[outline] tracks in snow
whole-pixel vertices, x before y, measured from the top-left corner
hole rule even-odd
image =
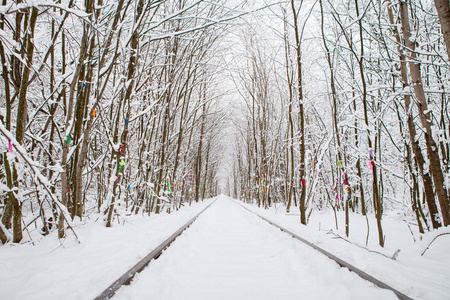
[[[346,268],[351,271],[355,273],[362,278],[370,282],[383,289],[391,290],[400,300],[413,300],[411,298],[374,277],[345,261],[325,250],[310,242],[306,240],[289,230],[277,224],[255,212],[247,208],[239,203],[240,206],[250,212],[256,215],[265,221],[269,223],[284,232],[290,235],[294,238],[311,247],[329,258],[334,261],[339,265]]]
[[[141,272],[153,259],[157,259],[162,253],[165,249],[169,247],[171,243],[185,231],[202,213],[212,205],[216,201],[214,201],[211,203],[201,211],[185,224],[151,252],[145,257],[114,282],[98,296],[93,300],[103,300],[110,299],[115,293],[118,289],[124,285],[129,285],[132,280],[136,274]]]
[[[97,297],[96,296],[95,300],[100,300],[107,299],[111,298],[114,294],[121,286],[129,284],[136,274],[143,270],[150,262],[152,260],[158,258],[161,254],[163,250],[170,246],[171,243],[179,236],[183,233],[185,229],[189,227],[200,215],[211,206],[215,202],[213,202],[204,209],[187,223],[178,230],[158,247],[150,253],[111,285]],[[301,242],[326,256],[330,259],[336,262],[339,266],[344,267],[349,270],[353,272],[365,280],[368,281],[382,289],[390,290],[400,299],[411,299],[411,298],[402,293],[361,270],[341,259],[332,254],[309,242],[299,236],[291,231],[278,225],[258,214],[241,205],[240,206],[244,209],[256,215],[263,220],[269,223],[273,226],[288,234]],[[210,213],[201,218],[202,223],[195,226],[198,232],[201,228],[202,229],[201,225],[205,226],[213,227],[208,231],[212,231],[214,227],[215,230],[224,228],[223,224],[228,224],[229,220],[225,220],[224,219],[219,227],[215,226],[210,226],[211,223],[207,223],[205,219],[208,219],[208,222],[215,221],[221,216],[218,213],[220,207],[215,207]],[[215,232],[209,232],[203,231],[203,234],[209,237],[209,239],[214,239]],[[202,244],[204,240],[209,240],[207,239],[197,239],[196,242],[189,244]],[[239,214],[239,206],[238,207],[234,201],[235,206],[234,211],[235,214]],[[192,238],[192,234],[187,234],[189,235],[185,237],[190,241]],[[242,244],[238,247],[242,247],[244,252],[250,250],[245,248]],[[222,234],[226,234],[227,231],[219,230]],[[229,229],[229,225],[225,225],[225,229]],[[219,259],[221,258],[219,253],[216,253]],[[216,214],[213,218],[213,210]],[[216,239],[220,240],[222,238],[220,236]],[[213,268],[212,272],[218,271]],[[181,243],[186,241],[180,241],[177,245]],[[229,267],[234,265],[231,262]],[[236,217],[236,222],[240,221]],[[255,218],[257,222],[261,222],[256,218]],[[268,224],[268,226],[267,230],[271,228]],[[222,240],[226,240],[225,235]],[[251,222],[248,225],[254,226],[254,224],[250,224]],[[266,245],[262,244],[260,245],[264,247]],[[269,267],[269,273],[272,271]],[[215,274],[210,274],[211,276],[215,276]],[[249,216],[246,212],[245,216]],[[193,272],[197,271],[194,268]],[[206,256],[204,252],[202,255]],[[257,250],[259,255],[260,251]],[[196,233],[194,229],[193,227],[194,233]],[[295,243],[292,239],[292,243]],[[242,271],[242,268],[238,269]],[[222,207],[223,209],[227,207]],[[277,235],[275,230],[275,235]],[[188,252],[190,250],[185,250]],[[202,283],[200,283],[201,288]],[[244,211],[241,212],[244,214]],[[186,243],[183,244],[186,246]],[[315,253],[314,251],[310,250],[311,251]],[[220,219],[218,222],[220,223]],[[189,232],[191,233],[191,229]]]

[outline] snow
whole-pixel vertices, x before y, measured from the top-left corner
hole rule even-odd
[[[311,215],[308,226],[299,226],[299,213],[297,207],[293,207],[290,214],[286,214],[284,206],[272,207],[268,210],[244,204],[248,208],[260,214],[270,220],[288,229],[325,250],[337,256],[376,278],[414,299],[448,299],[450,291],[450,235],[440,236],[440,244],[434,242],[423,256],[421,255],[433,238],[439,234],[450,232],[450,227],[444,228],[420,235],[416,226],[410,226],[414,235],[414,239],[407,224],[403,219],[403,215],[392,212],[383,216],[382,225],[385,238],[385,248],[378,246],[378,236],[376,220],[373,214],[368,214],[369,230],[369,241],[366,247],[367,227],[365,216],[350,212],[350,238],[345,238],[345,217],[343,211],[338,211],[337,216],[339,229],[335,230],[335,219],[332,211],[314,211]],[[391,259],[394,255],[398,255],[396,260]],[[430,253],[431,249],[436,252]]]
[[[383,227],[386,238],[385,249],[378,246],[375,218],[368,214],[370,229],[369,244],[365,245],[367,230],[366,219],[359,214],[350,213],[350,237],[345,239],[344,215],[338,211],[339,230],[335,229],[333,212],[313,212],[307,226],[300,225],[297,208],[293,207],[290,214],[285,214],[285,208],[279,205],[266,210],[220,195],[216,202],[199,217],[161,256],[135,277],[131,285],[119,289],[113,299],[235,299],[361,299],[363,294],[365,299],[397,299],[392,292],[378,288],[287,234],[282,232],[240,206],[244,206],[283,226],[414,299],[448,299],[450,290],[450,228],[442,228],[420,236],[415,226],[410,226],[415,238],[401,216],[393,213],[384,215]],[[0,247],[0,287],[3,299],[93,299],[130,268],[215,199],[209,199],[172,213],[147,216],[138,215],[120,216],[119,223],[115,221],[112,228],[106,228],[102,215],[94,214],[82,221],[74,220],[73,226],[82,243],[78,244],[71,232],[65,240],[58,240],[56,230],[44,238],[34,239],[35,244],[9,244]],[[391,259],[396,252],[397,260]],[[436,236],[435,241],[426,249]]]
[[[112,228],[106,228],[101,215],[91,215],[91,219],[73,225],[75,230],[81,241],[78,245],[73,235],[60,242],[55,231],[40,241],[36,241],[37,247],[30,244],[20,245],[9,244],[0,247],[0,288],[2,292],[1,299],[15,300],[40,299],[93,299],[130,268],[173,233],[213,200],[208,200],[201,203],[195,203],[171,214],[152,215],[151,217],[136,215],[125,217],[120,220],[120,225],[115,222]],[[101,218],[96,222],[92,222],[97,218]]]
[[[365,299],[397,299],[393,292],[380,289],[347,270],[306,245],[281,232],[277,229],[223,196],[215,203],[170,247],[162,255],[158,260],[151,262],[149,267],[136,277],[130,286],[122,287],[113,298],[118,300],[127,299],[147,299],[151,297],[157,299],[319,299],[360,299],[362,294]]]

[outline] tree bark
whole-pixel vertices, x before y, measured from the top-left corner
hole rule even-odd
[[[402,26],[403,35],[406,47],[409,54],[409,66],[415,95],[418,101],[417,104],[420,120],[423,128],[429,162],[429,170],[433,179],[437,197],[439,202],[444,226],[450,225],[450,207],[447,192],[444,186],[444,180],[437,146],[432,136],[430,112],[428,110],[428,106],[422,82],[420,68],[421,64],[417,56],[415,49],[416,45],[412,38],[410,26],[408,4],[404,1],[400,1],[400,15]]]
[[[407,117],[407,123],[411,147],[413,151],[415,159],[419,168],[420,174],[422,179],[425,192],[425,197],[430,214],[433,228],[437,228],[441,226],[439,219],[439,215],[436,204],[433,189],[433,184],[429,173],[424,170],[425,161],[418,141],[416,137],[416,131],[411,110],[411,96],[405,93],[404,97],[405,109]],[[410,86],[407,71],[406,57],[400,46],[398,48],[400,60],[400,68],[403,87],[405,90]],[[389,20],[392,26],[393,33],[398,45],[402,45],[402,42],[397,28],[394,23],[394,16],[392,11],[392,7],[387,5]]]
[[[306,194],[307,190],[306,186],[305,169],[305,137],[304,110],[302,80],[302,72],[301,49],[301,42],[299,32],[298,20],[297,11],[295,7],[294,0],[290,0],[293,16],[294,22],[295,44],[296,53],[297,75],[297,83],[299,106],[300,132],[300,161],[299,182],[305,182],[305,184],[301,186],[300,204],[299,206],[300,212],[300,223],[306,225]]]
[[[128,149],[128,139],[130,112],[131,108],[130,107],[131,96],[135,86],[135,81],[134,77],[138,61],[138,52],[140,27],[139,21],[142,15],[145,1],[143,0],[139,0],[136,10],[134,21],[136,25],[132,34],[130,42],[131,52],[128,64],[128,69],[127,82],[129,82],[122,101],[124,112],[126,108],[123,130],[121,136],[121,141],[122,149],[118,151],[113,150],[113,157],[112,161],[116,160],[115,171],[115,175],[117,179],[125,173],[125,166],[117,167],[123,158],[124,159]],[[113,182],[113,193],[110,205],[108,208],[108,214],[106,227],[111,227],[112,219],[116,196],[116,190],[120,179]],[[120,115],[118,112],[118,119],[120,119]],[[117,139],[117,135],[113,138]],[[118,128],[116,126],[116,133]]]
[[[360,58],[356,57],[358,61],[362,85],[362,99],[364,110],[364,118],[367,131],[368,146],[371,154],[369,155],[374,157],[370,157],[371,161],[372,174],[373,198],[375,214],[377,222],[378,233],[379,237],[379,242],[380,246],[384,247],[384,238],[381,221],[382,217],[383,205],[382,200],[379,193],[377,179],[377,168],[375,163],[373,160],[375,156],[372,149],[373,145],[372,140],[370,136],[369,128],[367,100],[367,84],[365,76],[364,67],[364,41],[362,21],[360,17],[358,5],[358,1],[355,0],[355,8],[356,10],[359,28],[360,46]]]
[[[2,66],[2,76],[4,83],[5,95],[6,117],[4,121],[6,129],[9,131],[11,130],[11,102],[10,81],[9,68],[7,67],[7,63],[6,56],[4,50],[3,44],[4,43],[0,42],[0,55]],[[5,206],[2,217],[2,223],[5,227],[5,229],[10,229],[12,220],[13,211],[12,200],[11,198],[15,196],[12,191],[9,191],[7,196],[5,200]],[[5,168],[5,172],[11,172],[9,163],[6,152],[3,155],[3,163]],[[4,30],[4,15],[0,15],[0,29]],[[7,184],[9,189],[11,190],[13,186],[12,184],[12,180],[8,181],[7,179]],[[6,234],[4,237],[5,240],[1,242],[6,243]],[[3,5],[6,5],[6,0],[3,0]],[[10,179],[12,178],[10,174]]]
[[[445,44],[446,44],[448,58],[450,61],[450,2],[447,0],[434,0],[435,4],[438,14],[440,20],[442,33],[444,37]]]
[[[70,184],[68,180],[70,172],[70,165],[68,161],[69,145],[73,116],[73,112],[75,104],[74,97],[79,84],[78,82],[81,70],[87,55],[88,39],[87,29],[85,29],[82,37],[78,61],[75,67],[72,81],[69,87],[69,97],[67,105],[64,135],[62,142],[62,153],[61,164],[65,170],[61,174],[61,203],[67,207],[70,190]],[[60,214],[58,225],[58,237],[63,238],[65,234],[64,223],[64,216],[62,211]],[[90,26],[85,24],[84,26]]]
[[[203,104],[203,110],[201,118],[200,116],[201,121],[200,126],[200,138],[198,147],[197,152],[196,162],[195,169],[196,170],[195,175],[195,201],[198,202],[199,200],[201,175],[202,167],[202,157],[203,145],[205,121],[206,109],[206,103]],[[206,86],[204,86],[204,90],[202,91],[203,95],[203,101],[206,101]]]
[[[34,33],[37,17],[39,10],[35,7],[31,8],[31,13],[28,20],[28,26],[25,38],[26,43],[26,66],[23,67],[19,92],[19,102],[17,110],[16,131],[16,139],[18,143],[22,145],[25,133],[25,128],[28,116],[27,107],[27,94],[29,82],[29,77],[32,67],[32,63],[34,51],[34,42],[33,44]],[[18,200],[14,193],[9,193],[13,209],[13,242],[18,244],[22,239],[22,204],[19,199]],[[9,177],[12,176],[12,186],[18,188],[17,173],[13,163]],[[10,196],[14,194],[14,197]]]

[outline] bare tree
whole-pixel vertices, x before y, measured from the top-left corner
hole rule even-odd
[[[449,1],[443,0],[434,0],[434,1],[438,14],[441,25],[442,32],[446,46],[447,50],[447,58],[450,59],[450,5]]]
[[[446,188],[444,186],[444,179],[439,155],[437,150],[438,148],[435,141],[434,142],[431,126],[431,118],[428,109],[428,105],[423,86],[420,69],[421,63],[415,50],[416,46],[411,33],[408,5],[406,1],[400,1],[400,16],[404,40],[408,55],[412,83],[415,95],[417,99],[417,104],[419,115],[424,132],[428,157],[430,164],[430,172],[432,176],[439,204],[441,209],[442,219],[444,226],[450,225],[450,206]]]

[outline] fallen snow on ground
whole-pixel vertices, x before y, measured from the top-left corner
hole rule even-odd
[[[198,300],[261,299],[363,299],[397,299],[393,292],[378,288],[344,268],[340,268],[337,264],[310,247],[292,238],[243,208],[223,195],[170,247],[146,269],[136,276],[131,285],[122,287],[113,298],[114,300],[135,299],[193,299]]]
[[[300,225],[299,211],[297,207],[293,207],[288,215],[284,206],[271,207],[267,210],[239,202],[246,207],[260,214],[266,218],[292,231],[309,241],[339,257],[394,288],[414,299],[425,299],[442,300],[450,298],[450,233],[450,227],[420,234],[417,227],[406,223],[403,216],[391,212],[383,215],[382,223],[385,239],[385,248],[379,247],[376,220],[373,214],[368,214],[367,219],[360,214],[350,213],[349,217],[350,223],[349,237],[345,237],[345,216],[343,211],[337,211],[338,229],[336,228],[334,215],[332,211],[322,212],[316,211],[312,213],[307,226]],[[369,224],[369,235],[368,244],[366,245],[367,231],[367,220]],[[446,234],[439,237],[430,245],[431,241],[440,234]],[[392,258],[397,254],[396,261]]]
[[[388,299],[394,297],[392,292],[379,289],[292,238],[276,229],[240,207],[241,202],[220,195],[218,200],[157,260],[150,263],[150,267],[136,277],[133,285],[118,292],[117,299],[194,299],[353,299]],[[55,232],[39,241],[33,246],[29,244],[0,246],[0,299],[93,299],[114,281],[211,202],[212,198],[170,214],[153,215],[149,218],[140,215],[123,217],[110,228],[106,228],[99,215],[91,215],[91,219],[76,223],[75,229],[81,240],[79,245],[71,233],[65,241],[58,240]],[[251,205],[242,204],[283,226],[415,299],[450,299],[450,234],[438,237],[426,252],[421,256],[433,238],[442,233],[450,233],[450,228],[445,228],[420,235],[416,227],[410,226],[416,242],[402,216],[390,213],[383,217],[383,227],[386,238],[386,248],[379,247],[374,215],[368,215],[370,229],[369,242],[366,247],[367,224],[365,218],[359,214],[350,214],[350,236],[347,241],[337,236],[344,237],[344,215],[338,211],[339,230],[335,229],[333,212],[312,212],[308,227],[300,225],[298,211],[295,206],[289,215],[281,205],[267,210]],[[398,251],[397,260],[389,259]]]
[[[77,223],[75,230],[81,241],[80,245],[69,231],[69,237],[63,241],[58,240],[56,231],[43,239],[34,246],[30,244],[18,245],[9,244],[4,246],[0,246],[0,299],[17,300],[35,299],[82,300],[95,298],[114,281],[155,248],[210,203],[213,199],[199,203],[195,203],[171,214],[152,215],[151,217],[131,215],[120,219],[120,225],[116,221],[111,228],[106,228],[103,221],[92,222],[92,219],[102,217],[98,215],[91,216],[91,220]]]

